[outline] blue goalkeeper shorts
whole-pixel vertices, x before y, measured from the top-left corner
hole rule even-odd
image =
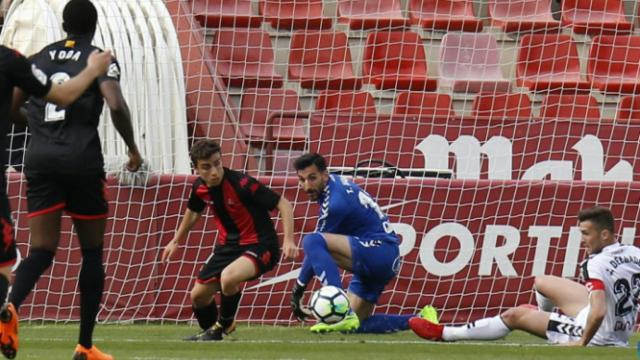
[[[401,261],[399,254],[399,247],[397,243],[375,239],[367,239],[349,236],[352,254],[352,279],[349,285],[348,291],[369,302],[375,304],[388,282],[396,276],[400,269]]]

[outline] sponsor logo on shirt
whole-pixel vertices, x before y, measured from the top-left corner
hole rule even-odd
[[[109,67],[108,71],[107,72],[107,76],[109,77],[118,79],[120,76],[120,70],[117,64],[116,63],[112,63]]]
[[[31,69],[34,76],[42,85],[46,85],[47,83],[47,75],[41,70],[33,64],[32,63]]]

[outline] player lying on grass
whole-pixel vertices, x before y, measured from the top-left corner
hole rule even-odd
[[[278,208],[284,231],[283,252],[286,257],[293,258],[298,257],[298,249],[293,240],[293,209],[288,200],[248,175],[223,167],[219,143],[212,140],[200,140],[193,145],[190,155],[199,177],[195,180],[184,217],[174,237],[164,250],[161,260],[168,261],[199,219],[205,208],[210,207],[214,214],[218,230],[218,236],[214,251],[202,268],[191,292],[191,298],[194,315],[203,331],[184,340],[199,341],[221,340],[235,329],[235,317],[241,296],[241,284],[256,278],[274,268],[279,261],[280,253],[277,234],[269,211]],[[218,291],[222,294],[219,314],[214,297]]]
[[[512,308],[495,317],[482,319],[464,326],[444,326],[419,318],[410,319],[410,326],[416,334],[426,339],[438,341],[475,340],[493,340],[502,338],[513,330],[522,330],[546,339],[552,343],[574,346],[601,345],[627,346],[629,337],[633,333],[637,317],[640,288],[640,249],[631,245],[623,245],[615,240],[614,222],[611,210],[601,207],[593,207],[580,212],[578,216],[582,240],[589,256],[581,265],[584,285],[566,279],[553,276],[544,276],[535,278],[535,289],[539,310],[526,306]],[[555,306],[563,313],[551,312]]]
[[[376,303],[386,284],[395,277],[401,267],[401,259],[399,253],[399,239],[391,227],[385,214],[372,197],[350,180],[343,177],[329,174],[325,160],[320,154],[310,153],[302,156],[295,160],[294,165],[302,189],[312,201],[317,201],[320,206],[320,211],[316,231],[304,236],[303,245],[305,255],[302,267],[292,294],[291,304],[293,313],[298,319],[303,320],[309,316],[309,311],[301,306],[301,300],[307,285],[314,275],[325,285],[331,285],[342,288],[339,268],[346,270],[353,274],[348,293],[352,311],[344,320],[335,324],[319,323],[311,327],[311,331],[317,333],[336,331],[346,332],[385,333],[408,329],[408,320],[415,315],[400,315],[372,314]],[[435,320],[435,310],[428,305],[420,315]]]

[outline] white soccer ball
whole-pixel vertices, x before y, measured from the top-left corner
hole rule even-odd
[[[350,304],[347,296],[343,289],[333,286],[324,286],[313,293],[310,302],[310,308],[315,318],[319,321],[328,324],[336,323],[344,319],[350,310]]]

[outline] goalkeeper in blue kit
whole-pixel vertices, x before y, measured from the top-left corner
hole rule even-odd
[[[325,159],[320,154],[310,153],[297,158],[294,163],[301,188],[313,201],[317,201],[320,206],[320,212],[315,232],[305,235],[303,239],[303,247],[305,255],[302,267],[292,294],[291,304],[293,313],[298,319],[303,320],[309,316],[309,311],[302,307],[300,303],[307,285],[315,275],[323,285],[331,285],[342,288],[342,283],[339,268],[353,273],[352,279],[348,287],[348,295],[352,311],[341,321],[335,324],[318,323],[310,328],[313,333],[336,332],[386,333],[409,329],[408,320],[415,315],[399,315],[373,314],[374,307],[380,295],[388,282],[396,276],[400,268],[399,239],[391,227],[385,214],[372,197],[349,179],[328,173]],[[434,321],[436,316],[434,308],[427,306],[419,315]]]

